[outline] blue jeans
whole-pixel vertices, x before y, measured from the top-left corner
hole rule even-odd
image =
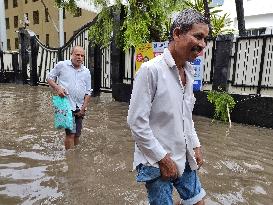
[[[150,205],[173,205],[173,201],[172,196],[173,186],[175,187],[180,196],[183,205],[192,205],[203,199],[206,194],[204,190],[201,186],[201,184],[198,176],[196,170],[191,170],[191,169],[187,161],[186,166],[184,172],[181,176],[174,180],[171,179],[167,181],[162,180],[159,168],[154,167],[150,166],[145,166],[141,164],[137,167],[138,174],[136,178],[137,182],[145,182],[149,201]]]

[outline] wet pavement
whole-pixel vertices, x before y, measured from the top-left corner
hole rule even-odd
[[[84,123],[84,128],[82,132],[81,143],[75,150],[65,151],[63,144],[64,131],[53,128],[53,110],[51,104],[52,91],[47,87],[7,84],[0,84],[0,141],[0,205],[21,205],[39,204],[100,205],[147,204],[146,193],[143,184],[137,184],[134,179],[135,173],[132,169],[134,143],[126,123],[128,104],[113,101],[110,94],[103,94],[99,97],[93,98]],[[199,172],[203,185],[207,193],[206,200],[206,205],[229,205],[233,204],[268,205],[273,204],[273,130],[232,123],[232,128],[228,130],[228,124],[217,122],[211,123],[211,119],[198,116],[194,116],[196,128],[203,148],[205,163]],[[178,193],[174,193],[176,200]]]

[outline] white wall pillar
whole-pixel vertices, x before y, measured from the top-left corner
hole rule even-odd
[[[5,50],[7,50],[7,39],[6,30],[5,13],[5,9],[4,0],[0,0],[0,49]]]
[[[63,17],[63,8],[59,8],[59,43],[60,47],[64,45],[64,32]]]

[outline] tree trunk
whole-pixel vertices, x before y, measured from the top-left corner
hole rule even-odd
[[[235,0],[236,6],[237,17],[238,25],[239,32],[239,36],[246,36],[245,22],[244,17],[244,13],[243,0]]]
[[[210,13],[208,4],[208,0],[203,0],[204,9],[205,11],[204,15],[209,21],[210,24]],[[210,37],[212,33],[211,29],[211,25],[209,28],[209,35]]]

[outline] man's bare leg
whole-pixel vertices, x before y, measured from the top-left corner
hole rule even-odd
[[[66,151],[67,150],[70,149],[73,149],[75,144],[74,145],[75,134],[70,134],[66,135],[64,142]]]
[[[80,143],[79,136],[75,136],[74,139],[74,146],[78,145]]]

